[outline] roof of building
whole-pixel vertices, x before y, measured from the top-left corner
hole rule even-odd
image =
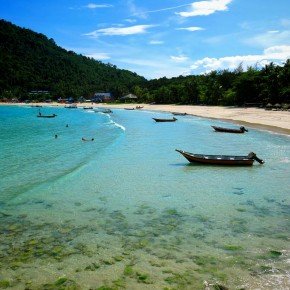
[[[121,99],[135,99],[139,98],[135,95],[130,93],[131,94],[129,94],[125,96],[121,97]]]
[[[105,97],[111,97],[111,93],[99,92],[97,94],[96,92],[94,96],[96,97],[100,96]]]

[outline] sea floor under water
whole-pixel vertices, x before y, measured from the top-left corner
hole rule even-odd
[[[40,162],[41,180],[37,183],[33,180],[29,187],[23,180],[31,178],[29,172],[18,170],[19,183],[8,169],[3,173],[6,179],[0,210],[0,289],[151,289],[290,289],[290,198],[289,194],[290,158],[289,137],[254,130],[243,136],[218,135],[209,128],[212,121],[188,116],[182,117],[174,124],[155,124],[151,117],[167,115],[160,113],[115,111],[111,117],[95,115],[89,112],[75,113],[59,109],[58,115],[64,115],[61,126],[76,116],[80,118],[98,119],[95,128],[85,129],[87,134],[95,138],[96,142],[76,143],[77,149],[67,149],[62,153],[64,166],[59,159],[46,166]],[[173,150],[177,147],[184,150],[211,154],[254,151],[265,160],[265,164],[246,168],[191,165],[180,155]],[[76,141],[70,139],[72,135],[80,140],[80,131],[85,125],[80,121],[75,125],[77,130],[72,132],[60,131],[58,140],[52,140],[67,148]],[[53,130],[41,132],[37,131],[37,136],[44,136],[43,145],[54,134]],[[45,147],[48,155],[53,154],[56,143]],[[69,163],[70,155],[65,152],[71,150],[78,163]],[[1,135],[5,145],[9,137]],[[16,151],[14,155],[25,153]],[[7,152],[8,146],[2,149]],[[8,187],[9,195],[5,194]]]

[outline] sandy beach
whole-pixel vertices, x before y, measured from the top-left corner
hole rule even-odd
[[[267,111],[263,109],[253,108],[222,107],[216,106],[201,106],[179,105],[172,104],[168,105],[130,104],[111,104],[107,103],[101,104],[77,103],[77,106],[82,107],[86,107],[91,106],[96,107],[119,108],[119,109],[126,108],[134,108],[137,106],[143,106],[142,110],[146,110],[164,112],[175,112],[186,113],[195,116],[213,119],[218,119],[254,128],[290,135],[290,112],[286,111]],[[38,105],[45,106],[65,106],[65,104],[55,103],[37,103]],[[5,103],[0,103],[0,105],[36,105],[34,104],[15,103],[11,104]]]

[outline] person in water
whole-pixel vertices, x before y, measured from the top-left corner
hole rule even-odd
[[[67,127],[69,127],[68,123],[66,126]]]
[[[59,138],[58,137],[58,135],[55,135],[55,139]]]

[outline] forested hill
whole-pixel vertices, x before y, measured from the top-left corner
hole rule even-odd
[[[130,92],[135,85],[140,85],[146,81],[143,77],[129,71],[119,69],[110,64],[106,64],[64,49],[56,45],[53,39],[48,39],[45,35],[34,32],[28,29],[21,28],[11,23],[4,20],[0,20],[0,96],[5,96],[24,97],[29,91],[36,90],[46,90],[50,92],[52,96],[67,97],[91,96],[94,92],[111,92],[114,96],[118,97]]]
[[[290,62],[289,58],[282,66],[271,63],[262,68],[254,67],[248,67],[244,72],[242,63],[233,71],[226,70],[216,71],[203,75],[181,76],[169,79],[165,78],[155,79],[148,81],[135,73],[126,70],[122,70],[110,64],[106,64],[64,49],[56,45],[53,39],[49,39],[44,35],[14,25],[4,20],[0,20],[0,100],[4,98],[10,100],[14,97],[26,99],[30,91],[39,90],[49,91],[52,99],[60,97],[90,97],[96,92],[111,92],[116,99],[130,92],[138,96],[138,102],[159,103],[222,105],[242,105],[246,103],[265,104],[290,103]],[[41,96],[32,96],[40,100]]]

